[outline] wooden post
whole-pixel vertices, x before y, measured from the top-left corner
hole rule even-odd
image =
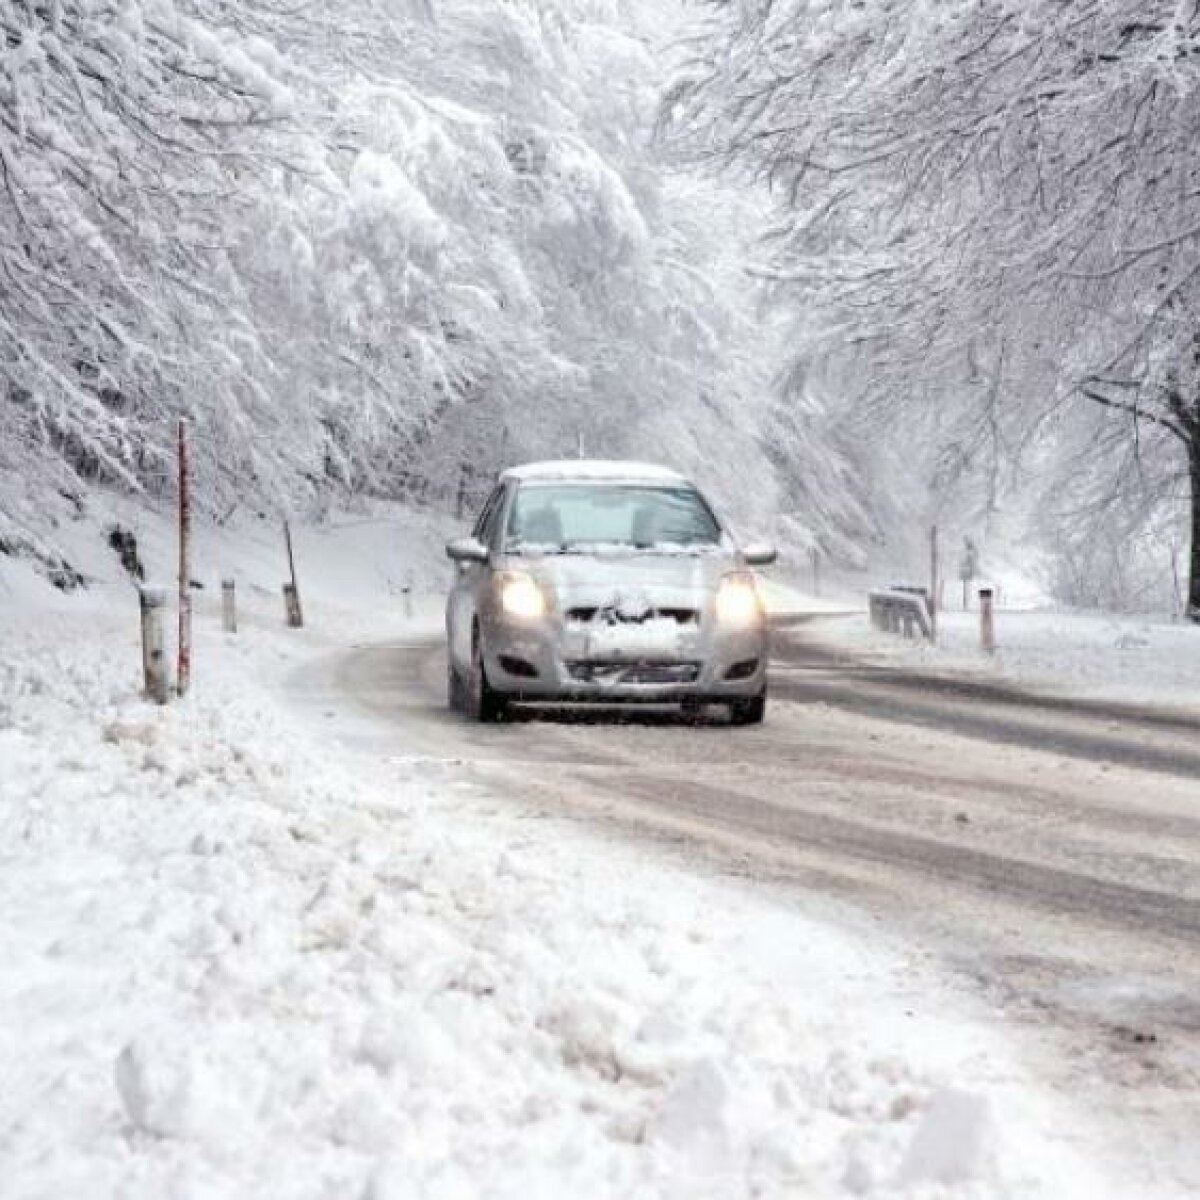
[[[177,692],[184,697],[190,685],[192,649],[191,550],[191,525],[190,482],[186,419],[180,418],[178,424],[178,477],[179,539]]]
[[[166,704],[168,699],[167,669],[164,648],[164,636],[163,615],[166,603],[166,593],[162,588],[142,586],[139,591],[144,682],[144,693],[147,698],[159,704]]]
[[[284,520],[284,529],[290,579],[290,583],[283,584],[283,592],[288,626],[294,628],[303,627],[303,615],[298,584],[289,522]]]
[[[294,584],[284,583],[282,588],[285,605],[286,621],[288,626],[292,628],[303,628],[303,617],[299,595]]]
[[[930,587],[927,604],[930,624],[930,641],[937,641],[937,621],[939,602],[939,556],[938,525],[932,524],[930,532]]]
[[[284,600],[287,625],[292,628],[303,628],[303,616],[298,593],[294,585],[285,582],[282,586]]]
[[[222,583],[222,610],[223,628],[226,633],[235,634],[237,630],[235,580],[231,579],[224,579]]]
[[[993,605],[994,595],[992,588],[983,588],[979,590],[980,612],[981,646],[984,652],[988,654],[993,654],[996,648]]]

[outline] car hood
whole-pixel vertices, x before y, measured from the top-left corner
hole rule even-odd
[[[527,572],[556,597],[560,608],[580,606],[620,606],[624,604],[635,607],[701,606],[705,597],[715,589],[723,575],[738,567],[734,555],[727,553],[675,554],[629,553],[529,555],[510,558],[506,566]]]

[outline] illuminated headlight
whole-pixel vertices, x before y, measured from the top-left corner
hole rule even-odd
[[[746,626],[760,621],[763,613],[761,602],[753,576],[746,574],[734,574],[723,577],[716,596],[716,613],[720,623],[732,626]]]
[[[521,573],[512,573],[503,578],[500,585],[500,600],[502,609],[506,615],[523,619],[535,619],[544,615],[547,607],[544,593],[531,576]]]

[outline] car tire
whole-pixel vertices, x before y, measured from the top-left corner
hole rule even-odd
[[[731,724],[738,726],[744,726],[755,725],[763,723],[765,717],[766,701],[766,692],[765,687],[758,695],[732,701],[729,706]]]
[[[487,677],[480,631],[477,626],[473,632],[471,672],[468,682],[466,710],[469,716],[482,723],[494,723],[505,719],[508,712],[508,699],[492,687]]]
[[[465,712],[467,708],[467,686],[460,671],[456,668],[452,658],[447,663],[447,698],[449,709],[453,712]]]

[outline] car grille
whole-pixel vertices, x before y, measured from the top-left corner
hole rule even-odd
[[[567,669],[573,680],[586,683],[599,683],[611,685],[649,685],[690,684],[697,681],[700,671],[700,664],[696,662],[659,662],[601,663],[580,661],[567,663]]]
[[[699,624],[700,612],[696,608],[679,607],[669,607],[649,609],[643,614],[631,617],[623,615],[615,608],[595,606],[578,606],[567,609],[566,616],[569,623],[591,623],[599,619],[610,624],[639,624],[653,620],[673,620],[680,625]]]

